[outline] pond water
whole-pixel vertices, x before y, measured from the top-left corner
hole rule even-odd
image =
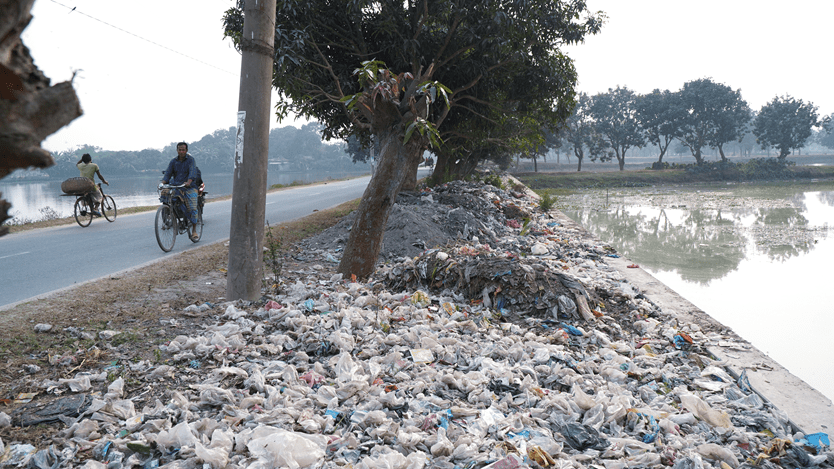
[[[0,184],[0,194],[13,205],[9,212],[15,222],[24,220],[36,221],[53,212],[59,216],[71,216],[75,197],[63,196],[61,189],[62,180],[43,180],[33,181],[4,179]],[[106,177],[110,185],[103,185],[104,192],[114,198],[118,208],[154,205],[158,204],[157,184],[160,180],[160,176],[120,177]],[[268,186],[276,184],[290,184],[296,181],[307,183],[336,179],[365,174],[361,172],[305,173],[272,172],[268,173],[267,182]],[[233,175],[204,175],[203,178],[210,198],[232,194],[233,185]]]
[[[834,224],[834,182],[800,184],[739,184],[685,188],[645,188],[591,191],[559,198],[557,206],[567,215],[678,293],[744,338],[830,399],[834,400],[834,342],[828,336],[834,329],[834,307],[828,292],[833,286],[831,262],[834,258],[834,240],[830,225]]]

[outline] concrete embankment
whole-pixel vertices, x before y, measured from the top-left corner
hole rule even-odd
[[[834,403],[746,340],[661,282],[641,268],[627,268],[634,263],[627,258],[607,258],[607,263],[618,271],[634,286],[640,289],[643,294],[664,311],[673,312],[685,321],[695,323],[706,329],[720,330],[724,340],[708,344],[707,348],[724,363],[733,377],[740,376],[746,369],[746,375],[752,387],[760,396],[787,414],[797,430],[808,434],[820,432],[831,434],[834,429]],[[554,210],[553,215],[558,214],[560,223],[587,232],[585,229],[563,214]],[[590,238],[596,238],[593,234],[587,233]]]

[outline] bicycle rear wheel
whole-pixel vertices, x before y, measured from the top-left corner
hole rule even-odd
[[[86,197],[79,197],[76,201],[74,208],[74,217],[78,224],[82,227],[86,227],[90,225],[93,218],[92,207],[89,206],[88,201]]]
[[[197,216],[198,222],[196,226],[196,230],[197,236],[194,238],[190,238],[192,242],[196,243],[197,242],[201,239],[203,229],[202,208],[203,207],[199,207]]]
[[[117,210],[116,205],[114,201],[111,196],[105,195],[102,200],[101,205],[101,210],[104,217],[110,222],[115,221],[117,214]]]
[[[177,232],[177,222],[172,210],[168,205],[162,205],[157,210],[155,218],[155,233],[158,244],[163,251],[168,252],[173,248]]]

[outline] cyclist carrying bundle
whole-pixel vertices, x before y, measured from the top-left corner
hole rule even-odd
[[[194,240],[198,238],[197,230],[198,218],[198,196],[196,184],[198,177],[198,171],[195,160],[188,152],[188,145],[184,142],[177,143],[177,157],[171,160],[165,172],[162,182],[166,184],[177,185],[186,184],[186,188],[182,189],[186,203],[186,208],[189,220],[192,226],[192,231],[190,237]]]
[[[76,165],[80,172],[80,175],[89,179],[95,181],[94,176],[97,174],[103,183],[109,186],[109,184],[102,175],[97,164],[92,163],[92,159],[90,153],[84,153]],[[94,204],[92,212],[95,216],[99,217],[102,216],[99,210],[102,200],[102,193],[96,185],[91,193],[92,200]]]

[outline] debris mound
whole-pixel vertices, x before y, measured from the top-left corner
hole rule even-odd
[[[398,213],[413,213],[416,223],[388,223],[401,238],[386,239],[386,253],[374,277],[365,282],[353,282],[332,271],[348,224],[312,239],[297,257],[306,260],[285,268],[279,293],[267,292],[263,301],[192,305],[180,313],[204,317],[202,330],[157,345],[159,360],[121,363],[135,381],[128,389],[122,376],[112,379],[115,368],[78,370],[76,362],[59,357],[49,364],[70,377],[41,382],[29,400],[73,400],[37,407],[50,423],[63,408],[49,444],[38,447],[26,441],[0,440],[0,467],[333,468],[504,468],[611,469],[671,467],[675,469],[834,467],[834,456],[826,433],[804,434],[779,410],[752,390],[744,374],[734,377],[708,349],[726,338],[721,331],[707,331],[657,307],[604,261],[615,252],[537,208],[534,195],[470,183],[455,183],[398,199]],[[27,408],[10,416],[0,411],[0,431],[20,430],[36,410]],[[436,227],[437,242],[415,227]],[[415,256],[405,256],[420,238],[425,245]],[[164,319],[164,327],[177,327],[179,317]],[[114,332],[98,337],[105,342],[120,336]],[[469,207],[444,205],[453,199]]]

